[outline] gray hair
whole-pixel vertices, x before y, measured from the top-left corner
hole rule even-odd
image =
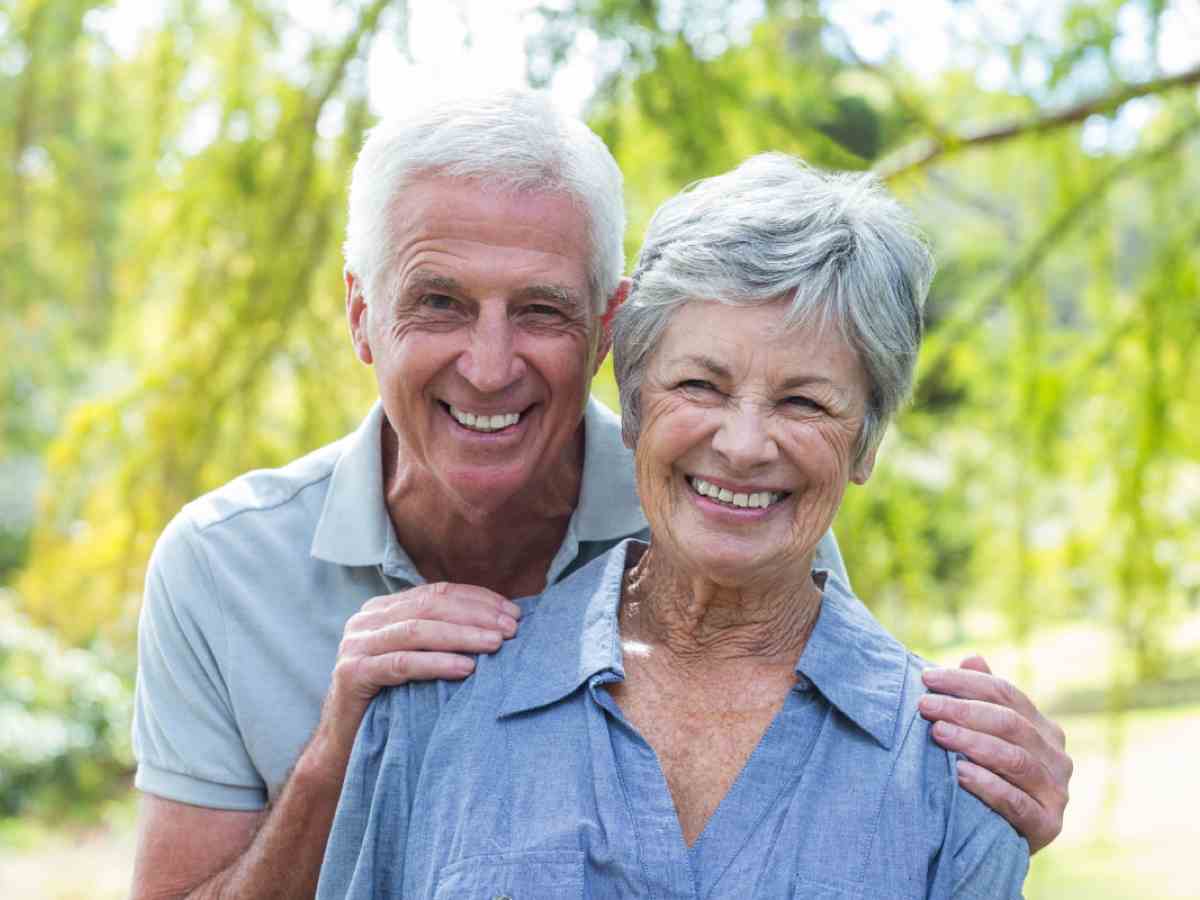
[[[634,447],[641,428],[640,393],[646,367],[674,312],[691,300],[715,301],[732,305],[755,305],[787,299],[786,321],[791,326],[833,322],[857,353],[870,385],[866,416],[856,450],[856,463],[877,447],[888,422],[910,393],[917,353],[923,332],[922,309],[934,271],[932,256],[908,214],[870,173],[825,173],[782,153],[755,155],[727,174],[698,181],[660,206],[651,221],[635,269],[630,296],[614,319],[613,351],[625,439]]]
[[[424,177],[439,176],[477,180],[481,188],[526,193],[560,193],[573,199],[586,217],[591,246],[587,269],[593,308],[599,313],[605,311],[607,298],[616,290],[624,267],[623,236],[625,221],[621,172],[605,144],[580,120],[557,111],[543,91],[511,90],[480,96],[463,96],[416,108],[399,117],[383,121],[371,130],[354,166],[350,187],[345,256],[347,270],[359,277],[369,292],[379,290],[394,261],[395,236],[391,231],[391,212],[406,187]]]

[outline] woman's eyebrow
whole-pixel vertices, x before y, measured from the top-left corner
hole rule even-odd
[[[719,378],[728,379],[732,377],[731,370],[717,359],[703,354],[688,354],[674,361],[679,365],[691,365],[696,366]]]

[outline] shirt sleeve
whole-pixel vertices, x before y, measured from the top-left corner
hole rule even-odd
[[[931,893],[932,898],[955,900],[1005,900],[1022,897],[1022,887],[1027,874],[1030,858],[1028,844],[1001,816],[985,806],[980,800],[958,785],[955,777],[946,837]],[[951,773],[955,770],[957,754],[950,754]]]
[[[411,804],[411,795],[420,766],[412,760],[401,735],[390,741],[393,719],[392,701],[403,689],[383,691],[372,701],[360,726],[349,763],[321,869],[317,895],[318,900],[349,898],[399,897],[403,883]]]
[[[259,810],[267,804],[266,786],[249,756],[236,719],[224,673],[226,649],[225,626],[218,595],[195,528],[185,512],[177,516],[160,537],[149,564],[138,632],[138,669],[134,702],[133,745],[137,761],[136,786],[142,791],[189,804],[231,810]]]

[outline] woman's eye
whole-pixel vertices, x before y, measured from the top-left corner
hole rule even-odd
[[[824,411],[824,407],[821,404],[809,397],[797,395],[788,397],[784,402],[789,406],[816,411]]]

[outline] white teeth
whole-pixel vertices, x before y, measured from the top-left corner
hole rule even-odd
[[[461,410],[451,405],[448,405],[451,415],[461,424],[476,431],[489,432],[506,428],[517,423],[520,419],[520,413],[514,413],[491,415],[479,415]]]
[[[783,497],[783,492],[764,491],[751,493],[734,493],[726,489],[718,487],[700,478],[692,478],[691,482],[698,494],[726,504],[741,508],[764,508],[777,501]]]

